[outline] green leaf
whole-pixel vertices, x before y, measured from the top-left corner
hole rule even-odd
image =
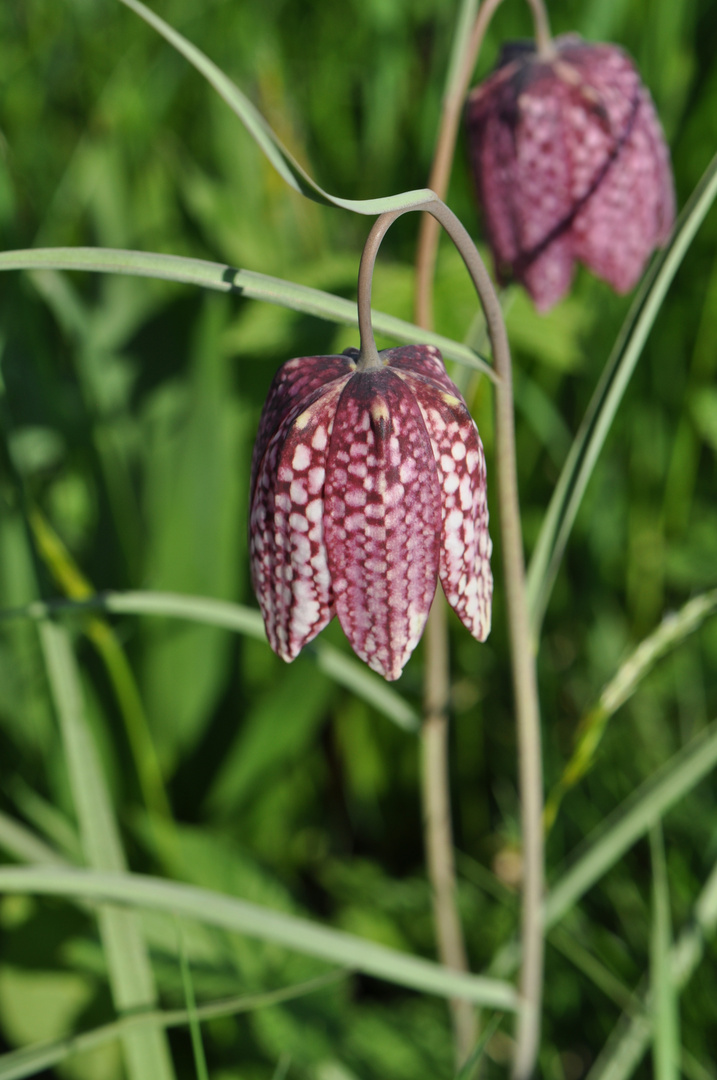
[[[111,613],[164,616],[205,623],[248,635],[258,640],[267,640],[259,611],[241,605],[209,598],[148,591],[144,592],[104,593],[80,603],[65,602],[35,602],[22,608],[0,611],[0,620],[21,617],[41,620],[51,613],[103,610]],[[400,727],[409,731],[418,731],[419,715],[399,693],[364,665],[325,642],[316,639],[306,651],[316,657],[318,667],[337,682],[355,693]]]
[[[717,157],[715,155],[680,215],[669,244],[654,261],[633,303],[610,356],[564,466],[543,522],[530,564],[527,577],[529,614],[534,641],[538,640],[543,617],[569,535],[585,491],[615,415],[667,291],[695,235],[717,195]]]
[[[630,697],[658,660],[680,645],[689,634],[697,630],[705,620],[717,611],[717,589],[693,598],[677,612],[668,614],[654,632],[642,641],[604,688],[597,703],[582,720],[578,730],[577,745],[560,778],[546,802],[545,815],[546,829],[551,828],[564,794],[582,778],[592,765],[609,720],[612,716]]]
[[[555,925],[579,900],[622,856],[643,835],[680,799],[690,792],[717,764],[717,720],[693,739],[677,753],[596,829],[592,837],[587,838],[585,852],[552,888],[544,904],[544,921],[546,928]]]
[[[85,855],[90,865],[100,869],[122,871],[126,866],[109,794],[85,716],[79,675],[66,629],[44,620],[39,629],[50,684],[60,723],[74,801],[79,822]],[[154,979],[136,913],[100,907],[98,918],[114,1000],[119,1011],[153,1006],[157,1000]],[[166,1038],[162,1032],[152,1027],[127,1034],[123,1040],[127,1069],[132,1080],[172,1080],[174,1074]]]
[[[330,321],[351,326],[358,326],[356,303],[323,291],[252,271],[234,269],[224,264],[179,256],[104,248],[60,247],[0,252],[0,270],[37,269],[82,270],[92,272],[121,274],[175,281],[261,300]],[[478,370],[493,380],[495,376],[491,366],[471,349],[439,334],[419,328],[413,324],[375,311],[372,316],[373,330],[401,342],[433,344],[439,349],[443,356]]]
[[[317,185],[284,146],[252,103],[224,73],[194,45],[138,0],[120,0],[151,26],[198,70],[230,107],[282,178],[294,189],[314,201],[368,215],[377,215],[411,206],[415,202],[431,198],[434,194],[428,189],[415,190],[384,198],[365,200],[346,200],[331,195]]]
[[[650,950],[651,966],[651,994],[653,1003],[654,1027],[653,1059],[655,1080],[680,1080],[679,994],[673,980],[670,959],[670,951],[672,940],[669,888],[662,830],[658,822],[650,831],[650,845],[652,857],[653,891],[652,921]]]
[[[586,1080],[627,1080],[638,1066],[648,1047],[652,1034],[655,1020],[650,996],[646,992],[641,999],[642,1011],[635,1012],[635,1006],[622,1015]],[[717,927],[717,864],[715,864],[694,906],[693,913],[669,953],[670,975],[676,989],[680,990],[685,987],[704,955],[706,944],[713,936]]]
[[[49,1043],[30,1046],[0,1056],[0,1080],[20,1080],[57,1065],[77,1054],[105,1046],[133,1031],[152,1025],[165,1028],[185,1026],[190,1023],[190,1012],[183,1010],[162,1011],[154,1010],[125,1017],[117,1021]],[[331,971],[324,975],[274,991],[245,995],[196,1006],[193,1014],[200,1020],[234,1015],[272,1006],[322,990],[346,977],[346,973]]]
[[[452,971],[437,964],[300,918],[207,890],[142,875],[59,868],[32,868],[0,867],[0,893],[24,893],[81,899],[92,899],[173,913],[212,926],[279,944],[296,951],[396,984],[444,997],[456,997],[499,1009],[513,1011],[517,1008],[518,996],[512,984],[500,980]]]

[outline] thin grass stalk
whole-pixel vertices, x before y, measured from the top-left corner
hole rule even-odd
[[[455,970],[468,971],[469,967],[457,898],[453,835],[451,816],[448,743],[449,727],[448,718],[449,666],[446,604],[441,593],[437,592],[426,627],[425,638],[424,715],[421,732],[421,786],[424,834],[428,875],[431,884],[433,909],[439,956],[443,964]],[[478,1029],[476,1013],[470,1003],[450,998],[449,1005],[453,1027],[456,1068],[460,1067],[470,1055],[477,1041]]]
[[[87,726],[79,677],[67,632],[49,620],[39,625],[40,639],[59,720],[70,779],[86,858],[89,864],[98,869],[121,871],[125,869],[124,854],[94,742]],[[103,904],[97,914],[114,1003],[120,1013],[154,1008],[156,1004],[154,977],[136,913]],[[129,1080],[173,1080],[174,1072],[165,1033],[157,1028],[149,1027],[141,1031],[128,1032],[121,1038]]]
[[[488,26],[502,0],[485,0],[477,15],[467,44],[461,54],[443,102],[437,142],[427,186],[442,200],[446,199],[460,122],[466,97],[479,52]],[[438,223],[432,215],[424,214],[421,220],[416,258],[416,276],[414,317],[417,325],[430,330],[433,326],[433,284],[440,231]]]
[[[493,283],[475,246],[463,225],[444,203],[433,196],[406,209],[396,210],[377,219],[364,248],[359,274],[359,320],[363,347],[371,331],[370,288],[373,267],[380,242],[390,224],[409,209],[425,210],[434,215],[449,234],[464,261],[483,306],[498,379],[496,386],[496,459],[505,584],[516,714],[523,851],[521,1004],[518,1016],[513,1080],[527,1080],[533,1074],[539,1046],[544,954],[543,928],[541,912],[544,886],[543,788],[540,727],[535,656],[531,643],[517,479],[511,358],[505,325]]]

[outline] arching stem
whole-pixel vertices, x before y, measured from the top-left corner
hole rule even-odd
[[[395,219],[409,210],[426,210],[446,229],[464,261],[483,306],[497,375],[495,413],[498,496],[516,714],[523,853],[522,966],[520,979],[521,1005],[518,1017],[516,1052],[513,1069],[514,1080],[529,1080],[534,1069],[539,1044],[543,970],[543,942],[541,908],[544,883],[544,850],[542,825],[543,791],[540,728],[535,659],[529,627],[525,582],[525,571],[517,481],[511,359],[503,315],[491,278],[469,234],[453,212],[435,196],[379,218],[372,229],[362,256],[358,297],[362,352],[373,339],[370,310],[370,281],[381,240]]]
[[[537,51],[541,59],[548,61],[554,57],[556,52],[552,37],[547,9],[544,0],[527,0],[533,16],[535,38]]]
[[[488,26],[502,0],[485,0],[476,17],[468,43],[463,52],[456,75],[443,101],[439,132],[427,186],[442,200],[446,197],[455,150],[458,131],[466,97],[479,51]],[[439,224],[434,216],[427,215],[421,220],[416,259],[415,320],[418,325],[427,329],[433,329],[433,283],[439,235]]]

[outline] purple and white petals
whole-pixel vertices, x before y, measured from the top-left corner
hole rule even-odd
[[[412,385],[431,443],[440,486],[442,515],[439,576],[446,598],[464,625],[477,640],[484,641],[490,633],[493,583],[490,561],[492,546],[488,530],[488,517],[485,456],[476,426],[456,388],[453,394],[432,388],[422,378],[406,374],[405,379]]]
[[[317,396],[289,424],[280,426],[269,444],[258,471],[250,517],[250,558],[253,582],[272,649],[286,661],[293,660],[304,645],[313,639],[334,616],[323,528],[324,518],[323,493],[326,470],[326,458],[336,407],[344,383],[340,384]]]
[[[388,369],[353,376],[342,393],[333,426],[326,481],[326,540],[336,613],[354,651],[374,669],[390,680],[397,679],[422,634],[436,587],[439,564],[440,495],[430,443],[416,401],[399,376]]]
[[[363,372],[356,369],[356,355],[293,359],[276,375],[263,416],[253,466],[250,530],[251,573],[271,646],[283,659],[290,661],[336,614],[354,651],[387,680],[396,680],[423,633],[438,579],[463,624],[481,642],[489,633],[492,586],[484,456],[477,429],[457,388],[449,378],[437,348],[411,345],[382,352],[384,367]]]
[[[636,284],[653,249],[665,243],[674,220],[674,191],[668,151],[652,101],[629,57],[615,45],[586,43],[572,34],[554,39],[556,55],[548,62],[531,49],[507,48],[503,65],[468,97],[467,119],[474,179],[498,273],[504,277],[508,271],[527,288],[538,310],[546,311],[569,290],[577,260],[608,282],[618,292],[626,292]]]
[[[280,426],[290,422],[293,414],[300,410],[319,389],[323,393],[334,379],[346,377],[355,371],[355,361],[344,354],[338,355],[294,358],[283,364],[274,377],[262,413],[252,458],[250,491],[253,492],[258,469],[270,441]]]

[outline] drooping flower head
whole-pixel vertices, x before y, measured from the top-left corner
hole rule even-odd
[[[250,555],[252,578],[272,649],[288,662],[336,615],[355,653],[390,681],[399,677],[424,628],[439,578],[451,606],[475,638],[484,641],[490,630],[492,587],[484,453],[477,429],[459,392],[448,376],[437,348],[412,345],[380,353],[381,367],[359,370],[357,349],[338,355],[295,358],[282,365],[273,381],[262,415],[252,463],[250,523]]]
[[[553,58],[543,59],[531,46],[520,43],[506,46],[497,71],[469,95],[467,121],[473,175],[499,277],[512,276],[525,286],[539,310],[547,310],[567,292],[578,260],[622,294],[630,290],[637,281],[651,252],[667,240],[674,218],[674,194],[669,155],[653,103],[630,58],[615,45],[587,43],[572,35],[555,39]]]

